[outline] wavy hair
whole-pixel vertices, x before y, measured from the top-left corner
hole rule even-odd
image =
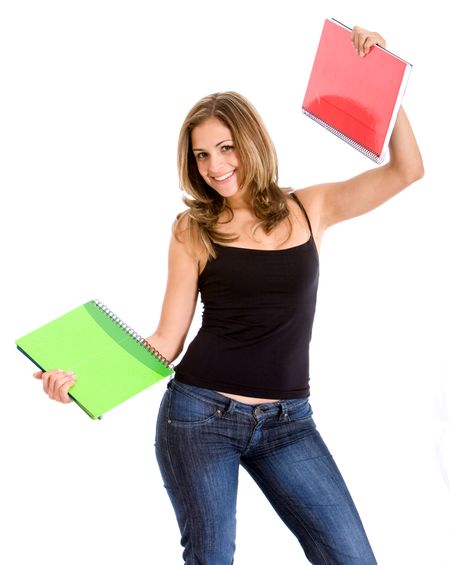
[[[274,146],[260,116],[250,102],[243,96],[235,92],[220,92],[206,96],[196,103],[187,115],[181,128],[179,136],[177,161],[180,187],[186,194],[183,200],[189,209],[179,215],[174,225],[175,234],[179,237],[181,233],[180,223],[187,230],[189,241],[198,243],[208,258],[215,258],[213,242],[225,244],[238,239],[238,235],[221,233],[218,229],[218,220],[221,213],[228,209],[230,221],[234,214],[225,199],[208,185],[199,173],[191,142],[191,131],[209,117],[216,117],[231,131],[233,142],[240,159],[240,188],[248,191],[253,212],[258,220],[253,229],[253,234],[260,226],[267,234],[290,214],[286,199],[287,189],[283,189],[278,186],[278,163]]]

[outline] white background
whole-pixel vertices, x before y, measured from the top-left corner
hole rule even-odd
[[[422,149],[427,176],[371,214],[332,228],[324,239],[321,255],[321,282],[311,353],[312,403],[317,424],[341,468],[361,514],[380,565],[442,565],[450,563],[450,414],[449,364],[445,352],[449,325],[448,274],[448,114],[446,110],[447,25],[437,2],[429,1],[417,12],[406,2],[366,2],[234,1],[28,1],[1,2],[0,31],[1,333],[1,505],[4,563],[173,565],[181,562],[178,530],[153,453],[155,419],[165,383],[158,384],[107,414],[102,421],[91,421],[76,405],[64,406],[48,400],[32,377],[33,365],[15,349],[15,339],[92,298],[99,298],[144,336],[155,330],[165,285],[167,245],[174,216],[183,209],[176,171],[177,132],[186,113],[201,96],[220,90],[237,90],[249,98],[262,115],[278,149],[281,185],[297,187],[347,178],[373,166],[372,162],[303,116],[300,108],[324,18],[334,17],[345,23],[377,30],[387,38],[387,47],[414,64],[404,103]],[[239,495],[236,564],[307,563],[299,546],[243,471]],[[200,318],[198,311],[190,337],[196,332]]]

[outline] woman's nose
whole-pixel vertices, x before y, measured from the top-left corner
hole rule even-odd
[[[214,154],[210,156],[209,165],[209,172],[214,176],[218,176],[213,173],[219,174],[221,173],[223,168],[224,160],[223,156],[220,154]]]

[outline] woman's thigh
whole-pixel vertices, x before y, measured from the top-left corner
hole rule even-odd
[[[185,562],[189,565],[204,564],[230,565],[234,559],[236,525],[236,503],[239,465],[239,454],[233,445],[223,412],[225,407],[191,393],[192,387],[181,386],[171,381],[162,402],[158,418],[156,441],[156,453],[163,480],[175,511],[181,534]]]
[[[243,465],[258,484],[277,512],[286,524],[297,537],[310,561],[315,564],[370,565],[377,564],[356,508],[339,470],[334,460],[316,428],[308,403],[300,400],[298,412],[292,410],[288,420],[272,426],[266,432],[264,449],[255,445],[255,449],[246,453],[242,460]]]

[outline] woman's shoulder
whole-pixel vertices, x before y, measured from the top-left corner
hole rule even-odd
[[[172,239],[178,244],[180,244],[187,249],[191,250],[193,243],[197,238],[195,236],[195,222],[193,222],[189,215],[189,211],[186,210],[177,214],[177,215],[172,225]]]
[[[172,226],[172,233],[173,239],[177,246],[184,249],[184,252],[197,261],[200,265],[204,265],[207,259],[207,255],[204,244],[203,246],[198,222],[194,220],[190,214],[189,209],[181,212],[176,216]]]
[[[176,215],[176,217],[172,225],[172,230],[175,236],[179,237],[186,233],[190,228],[190,223],[191,225],[189,214],[189,210],[184,210]]]
[[[322,222],[321,221],[324,213],[325,203],[325,195],[329,185],[327,183],[322,185],[315,185],[298,189],[294,189],[291,193],[299,200],[309,219],[315,239],[320,239],[323,234]]]
[[[322,198],[321,192],[318,185],[297,189],[293,189],[290,195],[293,196],[300,201],[301,205],[307,210],[308,215],[314,216],[318,211],[320,207]]]

